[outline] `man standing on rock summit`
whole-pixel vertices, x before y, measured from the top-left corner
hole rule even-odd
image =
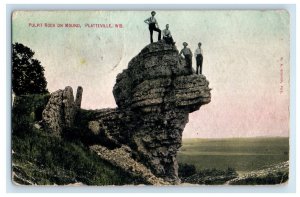
[[[193,72],[192,69],[192,57],[193,55],[190,49],[191,48],[186,47],[188,46],[188,43],[184,42],[183,43],[184,48],[180,51],[179,55],[180,57],[182,53],[183,54],[185,58],[186,63],[186,67],[189,69],[191,73]]]
[[[156,12],[154,11],[151,12],[151,17],[150,17],[143,21],[145,22],[145,23],[149,25],[150,36],[150,40],[152,44],[153,42],[153,31],[157,31],[158,33],[158,40],[161,40],[161,30],[159,28],[156,18],[154,17],[156,14]]]
[[[200,74],[202,74],[202,70],[203,58],[203,51],[201,47],[202,43],[201,45],[201,42],[198,43],[198,47],[195,51],[196,65],[196,74]],[[200,68],[200,73],[199,72],[199,66]]]

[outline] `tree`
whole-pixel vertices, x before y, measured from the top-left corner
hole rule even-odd
[[[18,95],[29,94],[48,93],[47,86],[47,82],[44,75],[44,69],[39,60],[33,59],[34,51],[20,43],[16,43],[12,45],[12,87],[15,94]]]

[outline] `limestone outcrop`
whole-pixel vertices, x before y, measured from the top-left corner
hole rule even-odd
[[[48,131],[58,136],[60,136],[61,133],[64,128],[71,127],[74,125],[74,121],[76,114],[79,111],[78,106],[80,107],[81,98],[82,92],[82,87],[77,88],[79,89],[81,88],[81,90],[77,92],[76,103],[74,100],[73,92],[72,87],[68,86],[63,90],[58,90],[52,93],[51,94],[50,98],[45,108],[42,113],[42,117],[44,124],[45,124]]]
[[[132,149],[133,158],[147,166],[155,175],[162,178],[166,181],[176,184],[180,182],[178,175],[178,167],[176,158],[176,154],[181,145],[183,129],[188,121],[188,114],[198,109],[203,105],[209,103],[211,98],[209,83],[203,75],[190,74],[190,70],[182,64],[175,46],[165,44],[161,41],[147,46],[135,57],[130,61],[127,69],[117,76],[116,83],[114,87],[113,92],[118,108],[114,109],[106,109],[97,111],[90,125],[103,125],[101,126],[94,126],[99,130],[104,128],[107,137],[114,140],[114,143],[121,145],[125,144]],[[99,133],[94,129],[93,133]]]

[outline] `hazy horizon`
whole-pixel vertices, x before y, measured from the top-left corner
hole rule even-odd
[[[198,111],[189,114],[189,122],[186,126],[183,133],[183,138],[230,138],[234,137],[275,136],[289,137],[289,63],[290,59],[289,54],[290,39],[289,34],[289,13],[283,10],[259,11],[158,11],[156,17],[161,29],[168,23],[178,49],[182,49],[181,42],[186,41],[194,53],[198,42],[201,41],[204,53],[203,72],[210,84],[212,98],[210,103],[201,107]],[[128,62],[144,48],[149,42],[149,31],[147,26],[143,21],[150,16],[150,11],[58,11],[20,11],[14,13],[12,19],[12,41],[21,43],[31,48],[35,53],[34,58],[38,59],[45,68],[45,75],[50,93],[70,85],[75,93],[78,85],[83,87],[82,109],[90,109],[111,108],[116,107],[112,91],[117,75],[127,68]],[[100,29],[88,28],[37,28],[29,27],[29,23],[64,23],[74,23],[83,24],[103,23],[122,24],[123,28]],[[158,39],[154,31],[154,42]],[[195,61],[193,57],[193,68],[195,68]],[[283,86],[283,90],[280,94],[280,86]]]
[[[204,137],[206,138],[202,137],[184,137],[183,139],[189,140],[190,139],[217,139],[215,140],[222,139],[220,140],[225,139],[245,139],[252,138],[250,139],[257,138],[289,138],[289,136],[251,136],[249,137]]]

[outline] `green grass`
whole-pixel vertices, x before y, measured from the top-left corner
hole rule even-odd
[[[80,182],[87,185],[115,185],[134,184],[136,180],[127,173],[116,167],[100,159],[94,152],[90,151],[88,147],[84,146],[81,142],[69,142],[57,137],[52,136],[41,131],[31,131],[25,130],[23,135],[19,130],[18,135],[12,135],[12,149],[14,153],[12,156],[13,170],[17,175],[15,181],[20,184],[33,183],[39,185],[44,185],[53,184],[62,185]],[[25,182],[17,178],[20,177],[27,181]]]
[[[259,138],[243,138],[209,139],[183,139],[183,145],[178,153],[178,161],[181,163],[186,163],[196,165],[197,170],[210,169],[214,168],[226,170],[229,167],[233,168],[241,173],[259,169],[266,167],[269,165],[289,160],[289,139],[286,137],[261,137]]]

